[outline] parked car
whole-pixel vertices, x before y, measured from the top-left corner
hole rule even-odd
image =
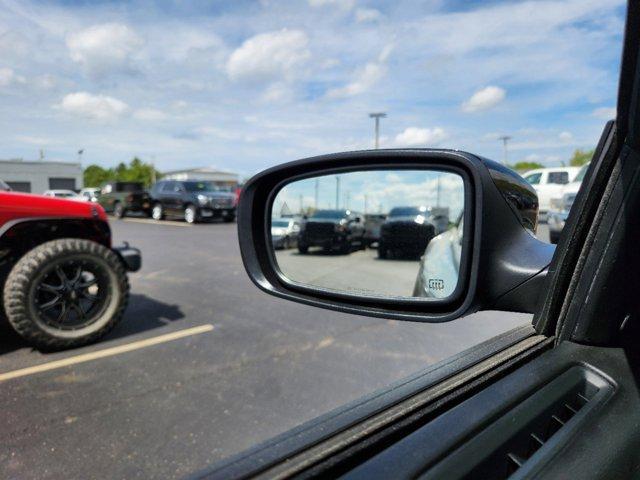
[[[373,245],[378,243],[380,239],[380,230],[382,225],[386,219],[386,215],[382,214],[364,214],[364,225],[365,229],[364,236],[364,242],[366,246],[370,247]]]
[[[72,190],[56,189],[53,190],[47,190],[42,194],[47,197],[64,198],[70,200],[80,201],[84,199]]]
[[[551,204],[550,209],[547,215],[547,220],[549,232],[549,238],[550,242],[556,244],[559,240],[570,210],[586,174],[590,163],[583,166],[573,181],[563,187],[558,197],[551,199]]]
[[[99,205],[22,193],[0,192],[0,284],[4,286],[2,303],[7,320],[18,333],[34,346],[44,349],[59,349],[80,346],[97,340],[113,328],[121,319],[128,303],[129,287],[126,272],[139,270],[141,263],[140,251],[127,245],[123,247],[112,247],[111,235],[105,212]]]
[[[205,219],[221,219],[226,222],[234,222],[236,214],[236,196],[234,192],[226,191],[209,181],[190,180],[186,181],[162,180],[153,185],[150,191],[151,197],[151,214],[152,218],[159,221],[168,216],[180,216],[188,223],[195,223]]]
[[[339,210],[317,210],[306,220],[301,229],[298,240],[298,250],[305,255],[310,247],[321,247],[326,251],[337,251],[341,253],[349,253],[355,248],[364,248],[364,223],[360,215],[350,210]]]
[[[300,230],[300,222],[292,218],[273,218],[271,222],[271,232],[272,242],[275,249],[289,249],[296,245],[297,245],[298,237]]]
[[[428,208],[424,206],[405,206],[392,208],[380,230],[380,238],[378,248],[378,257],[382,259],[388,258],[391,253],[402,256],[418,256],[423,252],[431,240],[436,234],[436,227],[430,220],[431,216]]]
[[[151,203],[149,195],[141,182],[130,182],[116,181],[103,184],[98,198],[98,202],[108,213],[112,213],[118,218],[122,218],[130,212],[138,212],[147,215],[151,215]]]
[[[539,208],[539,213],[545,216],[550,208],[551,199],[558,196],[564,185],[573,181],[580,169],[579,167],[558,167],[556,168],[547,168],[532,170],[523,174],[524,179],[535,188],[538,196]]]
[[[79,193],[80,196],[86,201],[97,202],[100,194],[101,189],[97,187],[85,187],[87,188],[82,188]]]

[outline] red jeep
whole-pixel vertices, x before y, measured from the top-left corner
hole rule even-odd
[[[66,200],[4,191],[0,191],[0,277],[3,293],[2,306],[7,319],[14,329],[30,343],[41,349],[59,349],[79,346],[95,341],[114,327],[122,317],[128,301],[129,288],[126,272],[140,269],[141,259],[139,250],[127,246],[112,248],[111,234],[104,209],[95,203]]]

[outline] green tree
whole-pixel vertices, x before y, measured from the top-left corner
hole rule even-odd
[[[91,165],[84,169],[83,173],[84,181],[84,185],[88,187],[95,187],[99,186],[103,183],[116,178],[112,169],[106,169],[97,165]]]
[[[588,150],[576,149],[573,154],[570,160],[570,166],[581,166],[588,162],[592,159],[594,153],[594,149]]]
[[[97,165],[90,165],[84,171],[84,184],[87,186],[98,186],[104,182],[109,181],[130,181],[141,182],[147,187],[154,181],[154,171],[156,180],[161,177],[160,172],[154,169],[152,163],[147,163],[136,157],[134,157],[128,165],[121,161],[115,168],[110,168],[106,169]]]
[[[509,166],[510,168],[519,172],[524,172],[530,170],[542,168],[544,168],[545,167],[541,164],[536,162],[528,161],[521,161]]]
[[[142,182],[145,186],[149,186],[153,183],[154,177],[154,166],[150,163],[146,163],[136,157],[130,162],[125,174],[126,180]],[[155,179],[159,178],[160,176],[159,172],[155,171]]]

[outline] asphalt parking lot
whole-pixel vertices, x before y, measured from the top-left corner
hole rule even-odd
[[[316,309],[266,296],[253,286],[244,271],[239,254],[235,224],[206,224],[190,226],[180,222],[155,223],[145,219],[112,220],[115,243],[126,240],[143,251],[143,270],[131,276],[131,301],[123,322],[102,343],[70,351],[47,354],[32,350],[5,326],[0,336],[1,428],[0,478],[181,478],[292,427],[422,369],[431,364],[529,320],[531,316],[484,312],[445,324],[419,324],[368,318]]]
[[[354,251],[347,255],[325,252],[321,249],[311,250],[306,254],[300,254],[296,248],[276,251],[276,258],[281,271],[287,278],[303,284],[322,287],[355,294],[411,297],[419,267],[419,259],[396,258],[383,260],[378,258],[376,249],[368,249]]]

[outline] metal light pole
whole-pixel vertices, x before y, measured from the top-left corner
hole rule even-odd
[[[338,176],[336,176],[336,192],[335,209],[338,210],[339,208],[340,187],[340,177]]]
[[[316,210],[318,210],[319,192],[319,179],[316,178],[315,183],[315,189],[314,208]]]
[[[380,118],[384,118],[388,115],[387,114],[383,112],[378,112],[374,113],[370,113],[369,116],[370,118],[374,118],[375,122],[375,149],[379,149],[379,128]]]
[[[508,160],[508,147],[507,145],[508,141],[512,139],[512,137],[507,135],[504,135],[497,138],[500,140],[502,140],[503,144],[504,151],[504,155],[503,164],[507,166]]]

